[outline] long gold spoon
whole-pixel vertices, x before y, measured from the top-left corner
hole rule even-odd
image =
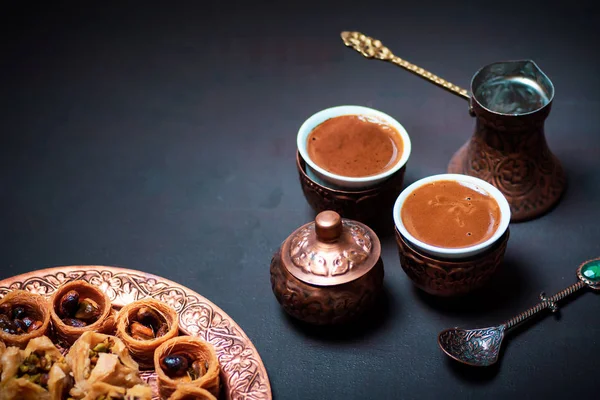
[[[447,81],[428,71],[396,56],[378,40],[367,36],[359,32],[353,32],[345,31],[341,33],[341,37],[345,45],[354,49],[360,53],[365,57],[371,59],[378,59],[384,61],[390,62],[403,68],[463,98],[470,101],[470,96],[466,90],[452,83]]]

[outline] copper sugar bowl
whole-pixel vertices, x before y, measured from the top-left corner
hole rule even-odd
[[[371,228],[357,221],[341,218],[339,214],[333,211],[323,211],[317,215],[314,222],[307,223],[296,230],[286,239],[272,257],[270,268],[272,289],[279,303],[288,314],[305,322],[318,325],[328,325],[345,323],[357,317],[372,307],[383,286],[384,270],[381,258],[381,245],[377,236]]]

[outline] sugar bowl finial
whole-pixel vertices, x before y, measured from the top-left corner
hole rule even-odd
[[[334,241],[339,238],[342,233],[342,229],[343,229],[341,217],[337,212],[333,211],[326,211],[319,213],[315,219],[315,232],[318,240],[326,242]]]

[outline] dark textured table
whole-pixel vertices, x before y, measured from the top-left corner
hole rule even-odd
[[[499,365],[488,370],[464,368],[449,361],[437,347],[436,336],[441,329],[454,326],[475,327],[499,323],[535,303],[541,290],[551,294],[576,281],[575,268],[583,261],[600,255],[600,134],[600,79],[597,49],[599,15],[591,1],[559,8],[544,2],[504,2],[488,6],[398,2],[391,4],[335,2],[267,2],[261,5],[233,1],[197,2],[195,7],[169,6],[100,5],[17,7],[14,2],[3,6],[0,66],[1,202],[1,278],[45,267],[70,264],[106,264],[144,270],[184,284],[215,302],[237,321],[257,346],[270,376],[274,397],[281,399],[322,399],[559,398],[597,399],[600,334],[600,298],[589,291],[564,304],[557,318],[549,315],[511,337]],[[295,167],[295,136],[301,123],[315,111],[334,105],[359,104],[382,110],[400,121],[412,137],[413,150],[406,174],[405,185],[425,176],[444,172],[451,155],[471,136],[474,124],[464,101],[392,65],[367,60],[343,46],[338,34],[343,30],[359,30],[380,39],[398,55],[466,88],[479,67],[498,60],[532,58],[556,86],[556,97],[546,127],[548,144],[566,168],[570,185],[559,206],[542,218],[513,226],[504,266],[485,290],[460,300],[439,300],[418,292],[401,270],[393,237],[382,237],[386,290],[377,311],[359,325],[336,329],[308,328],[284,316],[271,292],[268,269],[271,254],[293,230],[313,217],[302,195]]]

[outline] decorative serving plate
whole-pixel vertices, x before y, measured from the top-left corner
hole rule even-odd
[[[43,295],[50,296],[60,285],[73,280],[82,279],[101,288],[108,296],[116,309],[129,303],[148,297],[152,297],[168,304],[178,312],[180,329],[183,334],[197,336],[212,344],[216,350],[221,369],[222,393],[220,397],[229,400],[272,400],[272,395],[267,372],[255,347],[237,323],[217,306],[199,294],[179,284],[151,274],[128,269],[105,266],[66,266],[38,270],[8,278],[0,281],[0,299],[10,291],[20,289]],[[152,371],[142,372],[142,377],[153,387],[154,399],[158,400],[156,384],[156,374]]]

